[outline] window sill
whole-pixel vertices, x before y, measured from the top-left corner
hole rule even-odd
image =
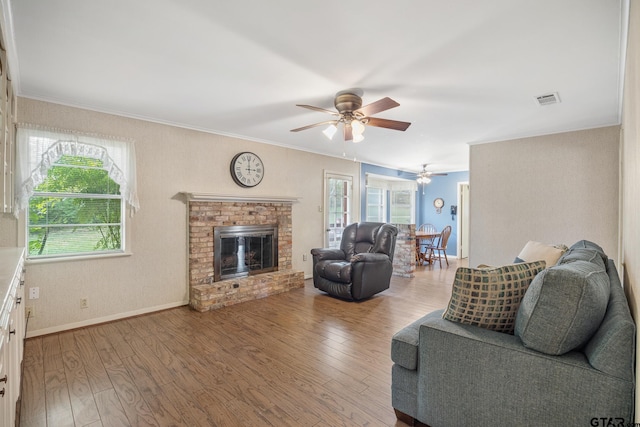
[[[25,262],[26,265],[34,264],[42,264],[64,262],[80,261],[89,260],[95,260],[109,258],[128,257],[134,254],[130,252],[120,252],[116,253],[98,254],[71,256],[52,257],[44,258],[26,259]]]

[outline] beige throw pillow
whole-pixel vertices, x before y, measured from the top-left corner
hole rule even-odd
[[[567,249],[565,245],[551,245],[534,241],[529,241],[525,246],[517,257],[513,262],[529,262],[541,260],[545,260],[547,268],[554,266]]]

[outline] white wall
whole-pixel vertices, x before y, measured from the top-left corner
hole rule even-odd
[[[140,210],[128,223],[132,256],[91,260],[36,263],[28,264],[26,278],[28,287],[40,287],[40,299],[26,301],[35,308],[35,317],[29,322],[29,335],[32,336],[183,304],[188,302],[186,230],[186,206],[180,192],[201,192],[223,194],[286,196],[302,198],[293,207],[293,267],[311,277],[311,256],[304,262],[302,255],[323,243],[323,214],[316,208],[323,203],[323,173],[324,169],[351,175],[354,179],[354,194],[359,194],[359,163],[243,140],[32,100],[20,98],[18,104],[19,121],[66,129],[132,138],[136,143]],[[230,177],[229,164],[233,156],[240,151],[252,151],[259,155],[265,164],[265,177],[258,187],[251,189],[239,188]],[[0,245],[8,246],[15,245],[23,232],[11,216],[0,218]],[[80,309],[79,300],[85,296],[89,301],[89,309]]]
[[[598,243],[612,259],[618,261],[619,126],[602,128],[470,146],[470,265],[484,264],[499,265],[512,262],[527,241],[532,240],[548,243],[570,245],[583,238]]]

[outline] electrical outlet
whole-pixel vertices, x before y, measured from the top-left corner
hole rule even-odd
[[[303,261],[307,261],[307,254],[303,254]]]
[[[38,299],[39,297],[39,287],[33,287],[29,288],[29,299]]]
[[[88,299],[86,298],[81,298],[80,301],[80,308],[83,309],[89,308],[88,307]]]
[[[28,318],[34,318],[35,316],[35,307],[31,306],[27,306],[26,308],[25,306],[25,317]]]

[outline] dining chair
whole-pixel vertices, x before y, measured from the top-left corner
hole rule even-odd
[[[452,231],[452,226],[445,226],[440,234],[435,243],[427,248],[428,253],[428,257],[432,264],[433,264],[436,250],[438,253],[438,258],[441,269],[442,267],[441,259],[443,252],[446,261],[447,267],[449,264],[446,252],[449,237]]]
[[[416,248],[416,262],[421,262],[430,260],[427,258],[428,252],[428,248],[434,244],[434,238],[428,239],[423,238],[417,239]],[[434,225],[429,223],[425,223],[418,227],[417,232],[437,233],[437,229]]]

